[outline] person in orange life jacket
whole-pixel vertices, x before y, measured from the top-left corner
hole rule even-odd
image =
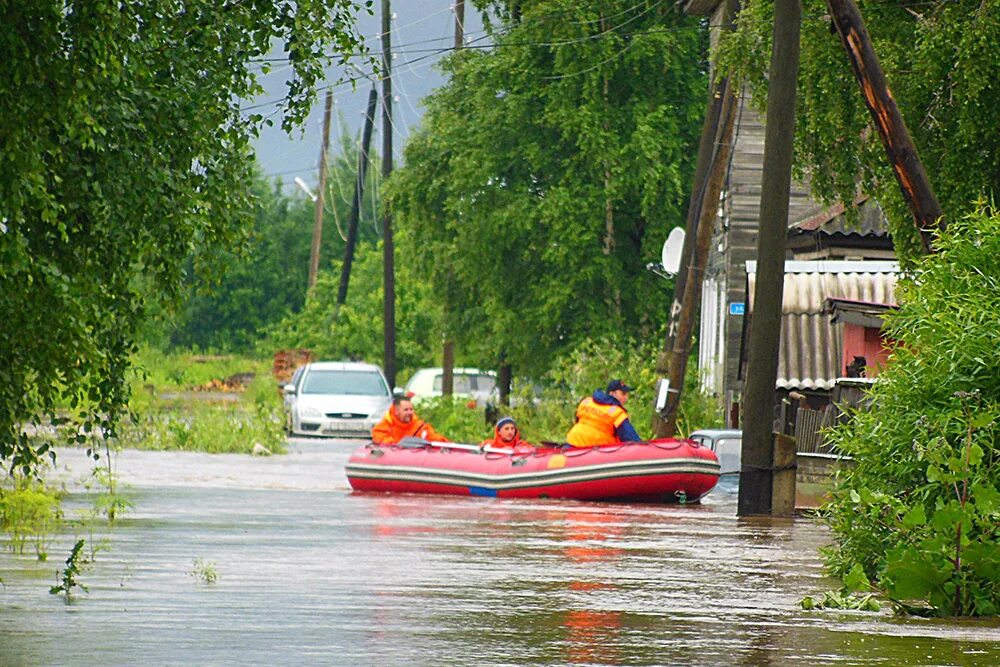
[[[372,428],[372,440],[377,444],[394,444],[406,437],[417,437],[428,441],[449,442],[447,438],[436,432],[430,424],[420,419],[415,413],[412,401],[405,396],[395,395],[391,406],[381,421]]]
[[[605,391],[597,390],[592,395],[581,400],[576,409],[576,422],[567,434],[566,441],[574,447],[585,447],[626,442],[641,441],[640,437],[630,422],[628,413],[624,406],[628,399],[628,395],[633,389],[620,379],[610,381]]]
[[[520,432],[513,418],[506,416],[499,419],[496,424],[493,438],[487,439],[480,443],[480,447],[514,448],[521,446],[532,446],[527,442],[522,440]]]

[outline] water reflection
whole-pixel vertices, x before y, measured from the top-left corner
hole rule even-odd
[[[81,578],[91,589],[70,607],[46,592],[76,535],[60,535],[48,564],[0,552],[0,665],[273,664],[320,665],[782,665],[905,664],[1000,665],[1000,625],[994,621],[960,622],[895,619],[888,615],[801,611],[798,600],[834,586],[823,575],[816,551],[829,539],[823,528],[810,520],[737,520],[735,494],[712,493],[702,505],[687,507],[449,497],[351,494],[342,470],[353,446],[319,441],[296,441],[289,456],[264,459],[150,452],[123,452],[118,465],[134,496],[136,510],[109,534],[110,547]],[[64,453],[58,473],[74,492],[69,503],[81,508],[89,502],[76,483],[89,466],[82,454]],[[220,576],[216,585],[206,586],[190,575],[194,557],[214,563]]]
[[[580,607],[567,610],[564,622],[569,662],[573,664],[592,664],[619,665],[622,660],[618,647],[622,613],[617,610],[602,610],[595,607],[598,600],[616,588],[615,583],[610,581],[578,579],[569,583],[570,599],[577,600]],[[586,564],[599,562],[613,563],[620,559],[624,552],[621,548],[613,546],[615,540],[622,538],[623,526],[615,522],[613,514],[608,512],[583,510],[561,519],[567,525],[563,553],[568,563],[584,566],[576,569],[587,572]]]

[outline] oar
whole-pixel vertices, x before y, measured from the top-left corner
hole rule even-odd
[[[491,446],[480,447],[479,445],[461,443],[429,441],[414,437],[406,437],[399,441],[398,446],[406,448],[427,447],[432,447],[442,449],[454,449],[473,452],[478,452],[495,453],[509,455],[513,455],[515,451],[509,448],[499,448]]]

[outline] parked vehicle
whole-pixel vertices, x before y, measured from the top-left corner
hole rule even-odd
[[[293,435],[345,437],[369,437],[372,428],[383,416],[391,404],[392,397],[389,385],[381,369],[375,365],[356,362],[314,362],[301,367],[296,371],[292,382],[283,387],[288,414],[288,432]]]
[[[453,371],[453,395],[457,397],[475,399],[479,405],[483,405],[496,398],[496,374],[492,371],[481,370],[476,368],[456,367]],[[417,399],[438,396],[442,396],[442,388],[443,368],[423,368],[416,371],[406,384],[404,388],[405,392]]]
[[[689,438],[717,453],[720,465],[720,475],[739,476],[741,465],[742,430],[703,429],[695,431],[690,434]]]

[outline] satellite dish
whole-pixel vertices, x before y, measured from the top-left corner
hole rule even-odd
[[[661,263],[664,271],[669,274],[677,274],[679,270],[680,260],[685,238],[685,232],[682,228],[678,227],[672,230],[669,235],[663,246],[661,256]]]

